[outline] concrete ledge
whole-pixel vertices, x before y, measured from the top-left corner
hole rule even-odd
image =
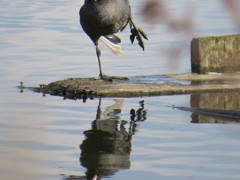
[[[191,59],[192,73],[197,73],[201,74],[209,72],[235,72],[240,70],[240,34],[237,34],[233,35],[219,36],[209,37],[205,37],[193,38],[191,42]]]
[[[96,96],[107,97],[128,97],[151,96],[165,95],[182,94],[186,94],[208,92],[220,92],[233,91],[240,90],[240,77],[238,72],[234,74],[217,74],[207,75],[185,74],[178,74],[164,75],[172,78],[165,83],[134,83],[127,81],[123,81],[109,82],[101,80],[97,78],[72,78],[64,80],[53,82],[47,85],[41,85],[41,87],[36,87],[30,88],[34,91],[54,95],[62,96],[66,98],[79,99],[83,99],[92,98]],[[185,79],[188,83],[184,84],[178,83],[181,79]],[[159,78],[161,79],[165,76],[153,76]],[[22,86],[21,88],[26,88]],[[234,76],[235,80],[233,81]]]

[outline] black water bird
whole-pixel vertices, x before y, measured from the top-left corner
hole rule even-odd
[[[130,40],[133,44],[135,38],[137,39],[140,47],[144,50],[144,45],[143,38],[148,39],[147,35],[139,28],[135,24],[132,18],[130,5],[128,0],[85,0],[84,4],[81,8],[79,12],[80,18],[80,23],[83,29],[93,42],[96,47],[96,52],[98,60],[100,74],[99,75],[101,79],[106,79],[108,80],[112,78],[107,76],[102,73],[101,62],[100,58],[101,52],[98,46],[98,42],[100,41],[107,46],[110,51],[115,54],[122,54],[123,52],[121,47],[119,44],[121,41],[114,33],[124,30],[129,23],[131,30]]]

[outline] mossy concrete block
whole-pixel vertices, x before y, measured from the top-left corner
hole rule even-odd
[[[192,73],[197,73],[202,74],[210,72],[235,72],[240,70],[240,34],[236,34],[234,35],[218,36],[193,38],[191,42],[191,63]]]

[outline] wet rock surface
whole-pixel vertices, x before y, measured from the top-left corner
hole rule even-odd
[[[233,91],[240,90],[240,78],[239,73],[223,74],[215,73],[213,74],[200,75],[196,74],[171,74],[167,75],[147,76],[131,77],[127,80],[114,81],[112,82],[101,80],[98,78],[71,78],[63,80],[50,83],[47,85],[40,85],[40,87],[31,87],[32,91],[40,92],[53,95],[62,96],[66,98],[78,99],[82,99],[93,98],[97,96],[104,97],[128,97],[151,96],[165,95],[184,94],[198,93],[209,92],[220,92]],[[18,88],[26,88],[23,84]],[[146,81],[147,78],[150,81]]]

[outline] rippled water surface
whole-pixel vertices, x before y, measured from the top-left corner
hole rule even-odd
[[[43,0],[35,1],[24,0],[20,1],[0,0],[0,80],[1,86],[0,93],[0,179],[95,179],[170,179],[240,179],[240,173],[240,127],[238,122],[214,117],[203,116],[173,108],[173,106],[219,108],[240,110],[239,99],[239,92],[150,97],[128,98],[97,98],[85,101],[64,99],[60,97],[44,95],[25,89],[21,92],[17,87],[21,81],[27,86],[37,86],[41,83],[46,83],[72,77],[84,77],[97,76],[98,70],[94,47],[79,25],[78,11],[84,1],[47,1]],[[190,72],[190,64],[189,49],[190,39],[182,39],[178,34],[171,32],[162,24],[153,26],[143,21],[139,12],[145,0],[136,1],[131,0],[133,16],[137,24],[149,34],[149,40],[146,44],[146,51],[142,52],[136,44],[130,45],[128,28],[119,35],[122,39],[125,56],[115,56],[103,50],[103,57],[104,72],[111,75],[129,75],[135,82],[142,76],[144,81],[154,80],[154,75],[167,73],[181,73]],[[195,36],[215,35],[236,33],[233,23],[219,1],[215,0],[204,0],[200,2],[196,1]],[[188,1],[170,0],[168,10],[177,17],[184,11]],[[178,59],[170,59],[164,48],[178,45],[182,46],[184,50]],[[146,79],[143,75],[153,75]]]

